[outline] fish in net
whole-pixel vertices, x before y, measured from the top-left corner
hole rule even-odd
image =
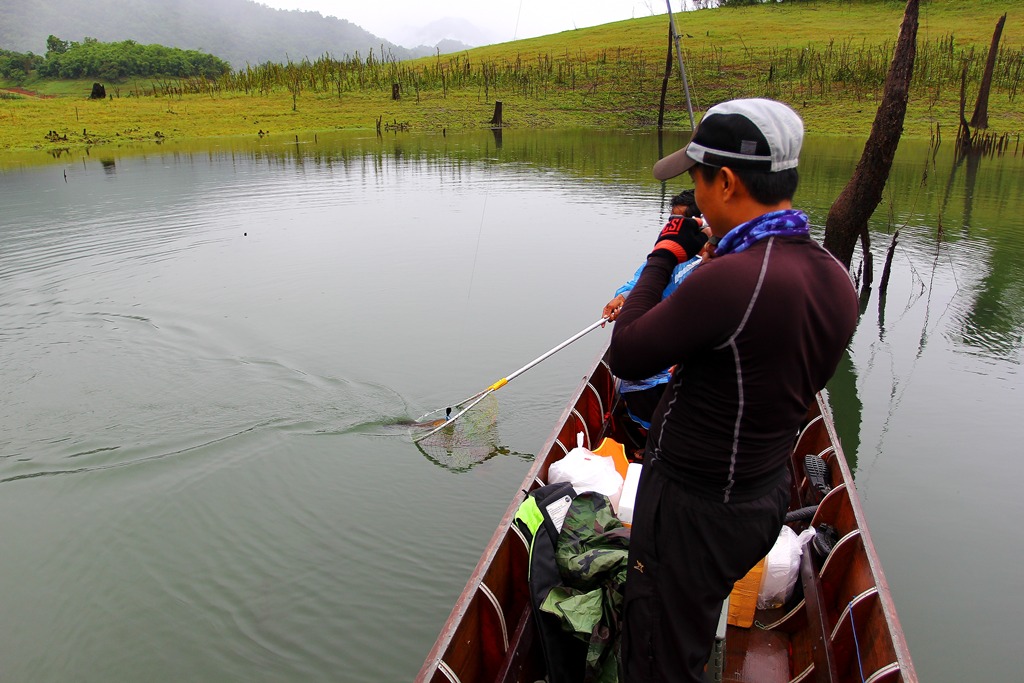
[[[499,447],[497,425],[498,403],[493,393],[486,396],[457,419],[442,419],[415,423],[409,428],[410,437],[420,450],[432,461],[444,468],[456,471],[464,471],[493,456],[507,451]]]

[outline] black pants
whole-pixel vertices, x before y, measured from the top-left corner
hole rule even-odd
[[[624,683],[701,681],[703,669],[709,655],[723,603],[737,581],[768,553],[778,536],[789,501],[789,474],[784,472],[778,486],[765,495],[749,502],[725,504],[687,493],[682,486],[664,476],[655,462],[645,463],[639,487],[630,540],[629,568],[625,593],[621,662]]]

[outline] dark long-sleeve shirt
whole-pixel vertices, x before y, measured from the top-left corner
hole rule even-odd
[[[816,392],[822,389],[833,373],[855,329],[859,310],[856,293],[846,269],[811,238],[774,236],[764,239],[744,251],[712,259],[688,277],[670,297],[660,300],[675,262],[664,256],[652,256],[616,321],[610,348],[610,369],[622,379],[641,379],[665,367],[679,365],[652,420],[646,453],[661,460],[667,474],[697,494],[726,502],[741,502],[769,491],[782,474],[797,431]]]

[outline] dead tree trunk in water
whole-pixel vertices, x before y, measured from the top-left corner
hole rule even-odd
[[[502,101],[496,101],[492,118],[489,123],[493,126],[497,126],[499,127],[503,125],[503,108]]]
[[[970,124],[972,127],[984,129],[988,127],[987,111],[989,96],[998,50],[998,46],[1006,18],[1005,12],[997,23],[993,36],[980,89]]]
[[[916,39],[918,24],[919,0],[908,0],[894,56],[886,80],[881,104],[878,109],[864,151],[851,179],[831,207],[826,220],[824,246],[837,258],[849,268],[858,237],[862,239],[866,250],[869,246],[867,222],[880,202],[902,132],[916,51]],[[865,277],[864,287],[871,285]]]

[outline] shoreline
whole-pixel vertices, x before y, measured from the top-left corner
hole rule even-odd
[[[0,154],[116,147],[128,143],[213,140],[220,138],[275,135],[305,136],[342,131],[394,131],[422,134],[489,130],[495,101],[455,92],[442,99],[422,92],[418,100],[394,100],[377,93],[349,94],[339,103],[328,97],[307,95],[299,99],[293,112],[291,96],[282,92],[256,97],[229,93],[221,96],[185,95],[178,97],[122,97],[96,101],[70,96],[56,97],[37,93],[0,101],[0,122],[12,124],[0,126]],[[502,129],[605,129],[656,131],[656,102],[652,111],[597,111],[565,106],[564,101],[552,102],[499,94],[504,110]],[[878,104],[864,101],[855,110],[850,103],[790,102],[804,120],[808,135],[868,136]],[[910,101],[902,135],[906,139],[955,138],[959,113],[955,109]],[[1013,129],[1016,117],[1001,107],[991,107],[989,132],[1019,138],[1021,127]],[[690,128],[685,108],[674,106],[666,111],[665,132],[688,132]]]
[[[498,101],[502,103],[502,129],[605,129],[657,131],[666,60],[664,16],[650,16],[567,32],[400,62],[321,59],[302,62],[292,81],[282,77],[280,64],[244,69],[213,80],[136,77],[104,82],[107,99],[89,100],[94,82],[101,79],[0,81],[0,153],[102,148],[125,143],[208,140],[229,136],[267,135],[309,136],[334,131],[370,131],[391,126],[411,134],[490,129]],[[788,103],[802,116],[808,135],[869,136],[903,14],[901,3],[818,1],[697,10],[686,15],[689,30],[682,47],[696,116],[718,102],[739,97],[768,97]],[[1009,0],[929,0],[919,19],[915,72],[902,134],[905,139],[955,139],[959,125],[961,87],[966,82],[965,115],[974,109],[996,18],[1014,8]],[[988,135],[1008,136],[1013,146],[1024,131],[1024,112],[1016,98],[1024,85],[1020,23],[1010,21],[1003,30],[996,78],[988,99]],[[673,68],[666,87],[664,131],[689,131],[690,125],[678,70]]]

